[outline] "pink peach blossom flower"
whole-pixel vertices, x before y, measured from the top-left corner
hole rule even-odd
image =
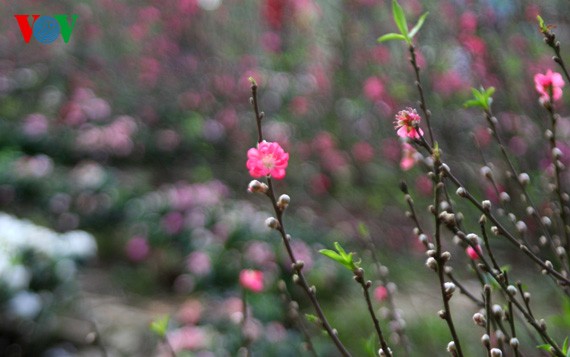
[[[482,254],[482,251],[480,245],[476,245],[477,249],[475,249],[470,246],[467,247],[466,252],[470,259],[475,260],[479,259]]]
[[[283,179],[286,174],[286,169],[288,165],[289,156],[278,143],[262,141],[263,142],[258,143],[257,148],[250,148],[247,153],[248,158],[246,166],[251,176],[255,178],[266,176],[270,176],[276,179]]]
[[[534,76],[535,87],[538,92],[542,96],[539,98],[543,101],[547,101],[551,99],[555,101],[562,97],[562,88],[565,84],[560,73],[553,72],[549,69],[544,75],[539,73]],[[552,93],[552,99],[550,97]]]
[[[395,127],[397,131],[397,135],[403,138],[419,139],[423,132],[420,128],[416,129],[417,126],[421,120],[421,117],[417,114],[416,110],[411,108],[406,108],[408,109],[400,111],[396,116]]]
[[[249,269],[240,271],[239,280],[242,287],[253,292],[261,292],[264,286],[263,279],[263,272],[256,270],[252,270]]]
[[[400,162],[400,166],[402,170],[406,171],[410,169],[414,166],[417,161],[416,157],[415,156],[416,152],[417,152],[413,146],[408,143],[403,143],[402,148],[402,158]]]
[[[379,286],[375,288],[374,292],[374,296],[376,300],[380,302],[385,300],[387,298],[388,294],[387,288],[383,286]]]

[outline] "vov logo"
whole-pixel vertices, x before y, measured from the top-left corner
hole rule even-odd
[[[71,15],[71,22],[68,18],[68,15],[61,14],[49,16],[42,16],[35,14],[19,14],[14,15],[20,28],[25,43],[29,43],[32,35],[34,36],[37,41],[43,44],[49,44],[55,41],[61,35],[65,43],[68,43],[78,17],[76,14]],[[32,20],[30,25],[30,16]]]

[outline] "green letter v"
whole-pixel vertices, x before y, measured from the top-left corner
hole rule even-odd
[[[60,14],[58,15],[54,15],[52,16],[56,19],[60,26],[60,31],[63,39],[65,43],[68,43],[70,37],[74,27],[76,21],[79,15],[75,14],[71,15],[71,25],[67,20],[67,16],[69,15]]]

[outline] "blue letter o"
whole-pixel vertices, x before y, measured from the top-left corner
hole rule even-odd
[[[40,16],[36,21],[33,28],[33,34],[36,39],[41,43],[45,44],[49,44],[55,41],[59,36],[60,32],[60,28],[59,24],[56,19],[50,16]]]

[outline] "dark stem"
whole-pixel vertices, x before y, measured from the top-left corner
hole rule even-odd
[[[429,136],[432,146],[434,142],[434,138],[430,122],[431,112],[427,108],[427,106],[420,77],[420,69],[417,63],[415,49],[414,45],[410,45],[408,49],[410,53],[410,61],[414,69],[415,77],[416,79],[415,84],[418,89],[420,97],[420,107],[424,115],[428,129]]]
[[[547,264],[532,252],[529,248],[514,237],[510,232],[505,229],[493,214],[482,206],[463,185],[450,171],[446,171],[445,175],[451,179],[458,188],[462,187],[465,193],[465,197],[496,226],[500,234],[507,238],[509,242],[517,247],[526,255],[538,265],[558,280],[562,285],[570,285],[570,280],[557,271],[551,266]]]
[[[492,319],[491,310],[491,289],[489,285],[485,284],[484,287],[484,302],[486,313],[487,320],[486,325],[486,333],[489,338],[490,336],[490,327]],[[491,354],[490,349],[491,351],[490,341],[489,344],[484,346],[487,350],[487,357],[491,357]]]
[[[246,357],[250,357],[251,355],[251,351],[250,347],[251,343],[251,339],[247,335],[246,331],[247,331],[246,327],[247,321],[247,292],[245,288],[242,288],[242,319],[241,324],[243,335],[244,333],[242,347],[245,349],[246,353]]]
[[[365,298],[367,305],[369,313],[374,324],[375,329],[379,339],[382,349],[387,357],[392,357],[392,354],[386,342],[380,327],[379,321],[376,316],[370,297],[369,290],[372,284],[371,281],[364,281],[364,270],[360,268],[354,272],[355,276],[354,277],[356,281],[360,284],[363,290],[363,294]]]
[[[342,343],[326,318],[316,296],[316,292],[309,285],[302,271],[302,265],[297,260],[290,244],[291,237],[286,234],[283,218],[283,212],[278,206],[272,181],[270,177],[267,177],[268,190],[266,194],[270,199],[277,219],[279,223],[278,230],[280,234],[291,262],[294,270],[297,277],[295,281],[302,289],[308,297],[316,312],[324,328],[341,354],[345,357],[350,357],[351,355]],[[261,124],[262,115],[258,108],[257,95],[257,85],[252,80],[252,103],[255,111],[258,130],[258,140],[260,143],[263,139]]]

